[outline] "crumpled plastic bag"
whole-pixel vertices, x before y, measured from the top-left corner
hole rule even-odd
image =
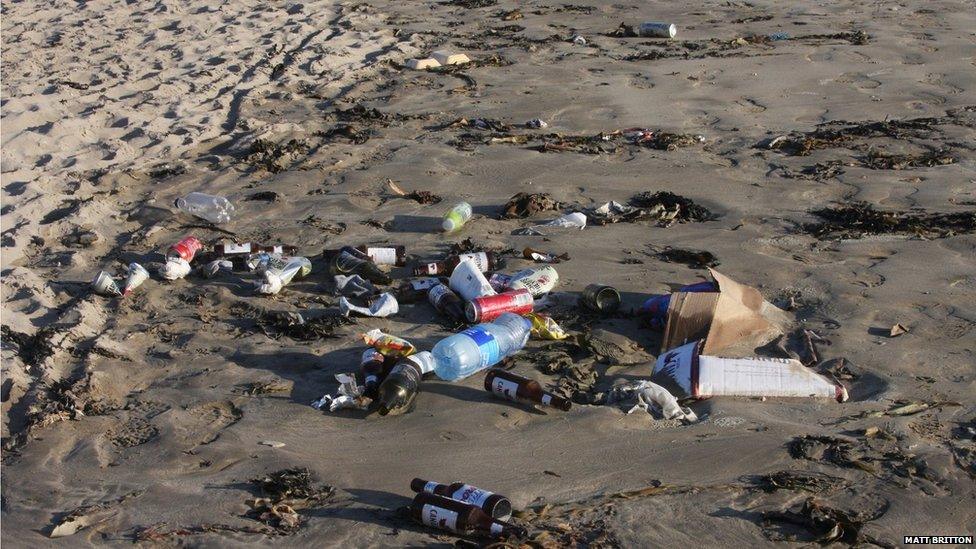
[[[345,276],[347,275],[334,275],[335,288],[334,295],[358,298],[363,298],[377,294],[378,290],[371,282],[363,278],[359,275]]]
[[[268,295],[274,295],[280,292],[284,285],[283,281],[278,275],[268,270],[263,272],[265,282],[258,285],[257,289],[257,293]]]
[[[168,258],[165,264],[162,265],[158,270],[158,274],[163,278],[167,280],[175,280],[183,278],[189,274],[192,270],[189,262],[181,258]]]
[[[550,316],[534,313],[523,315],[530,320],[532,324],[531,331],[531,336],[541,339],[556,340],[562,340],[569,337],[561,327]]]
[[[198,272],[205,278],[213,278],[222,271],[227,272],[233,272],[233,263],[228,260],[214,260],[199,267]]]
[[[517,235],[526,235],[545,236],[545,234],[540,228],[550,227],[555,228],[576,228],[581,230],[585,228],[587,221],[586,215],[581,212],[576,212],[567,214],[543,224],[523,228],[515,230],[512,234]]]
[[[678,419],[685,423],[698,423],[697,415],[689,408],[680,406],[674,396],[663,387],[650,381],[641,381],[614,388],[612,401],[622,401],[632,394],[636,394],[638,402],[626,413],[631,414],[639,409],[651,414],[652,408],[656,406],[664,419]]]
[[[361,334],[364,341],[367,345],[373,347],[385,356],[398,357],[404,357],[412,355],[416,352],[416,347],[408,341],[399,337],[383,333],[380,329],[373,329],[369,331]]]
[[[358,385],[355,376],[346,374],[336,374],[336,378],[340,385],[336,395],[324,395],[319,399],[311,403],[312,407],[318,409],[322,409],[327,405],[331,413],[341,409],[350,409],[367,410],[372,401],[369,397],[364,396],[365,388]]]
[[[397,313],[399,309],[398,303],[395,297],[389,293],[383,293],[368,307],[363,307],[352,304],[346,297],[341,297],[339,301],[339,307],[340,311],[343,316],[350,316],[351,313],[357,313],[365,316],[374,317],[386,317]]]

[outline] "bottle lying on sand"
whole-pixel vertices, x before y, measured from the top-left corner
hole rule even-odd
[[[288,245],[262,245],[251,242],[240,243],[229,241],[224,241],[214,246],[213,255],[220,257],[225,257],[238,255],[245,256],[256,253],[263,253],[285,255],[292,256],[298,253],[297,247]]]
[[[421,264],[413,269],[414,276],[425,276],[446,274],[450,274],[462,261],[469,260],[473,261],[482,273],[486,273],[492,271],[496,268],[496,255],[492,252],[483,252],[467,253],[452,255],[441,261],[427,262]]]
[[[183,197],[175,199],[175,206],[180,210],[215,224],[224,223],[231,219],[231,215],[235,209],[226,197],[215,196],[197,192],[192,192]]]
[[[440,279],[432,277],[427,277],[423,278],[419,278],[407,281],[399,285],[393,292],[398,301],[402,303],[411,303],[416,302],[426,297],[431,289],[438,285],[442,285],[443,281]]]
[[[376,349],[372,348],[368,348],[363,352],[359,368],[363,379],[364,395],[372,399],[376,399],[378,387],[385,379],[389,372],[386,357]]]
[[[504,399],[519,402],[524,402],[554,407],[567,412],[571,407],[571,401],[544,390],[539,382],[508,371],[497,369],[490,369],[486,375],[484,385],[486,390],[495,396]]]
[[[534,297],[538,297],[549,292],[554,288],[558,281],[558,274],[555,268],[548,264],[547,266],[539,268],[531,268],[520,271],[514,274],[508,284],[508,288],[512,290],[524,289],[529,290]]]
[[[367,258],[371,261],[379,265],[387,265],[402,266],[406,264],[405,246],[401,245],[360,245],[352,248],[361,254],[363,258]],[[350,246],[342,249],[328,249],[323,252],[325,256],[331,256],[339,253]]]
[[[429,291],[428,298],[430,302],[437,311],[459,322],[465,322],[465,317],[464,304],[460,297],[445,284],[438,284]]]
[[[527,342],[531,328],[531,321],[514,313],[504,313],[492,322],[479,324],[439,341],[431,351],[435,362],[434,371],[439,378],[448,381],[454,381],[462,379],[491,366],[520,350]]]
[[[414,478],[410,486],[413,491],[419,493],[423,492],[438,495],[476,506],[493,518],[505,520],[511,516],[512,508],[510,501],[506,497],[460,482],[455,482],[449,485],[439,483],[418,478]]]
[[[513,535],[520,538],[526,535],[525,529],[510,523],[493,518],[476,506],[434,494],[420,492],[415,497],[410,507],[411,516],[418,522],[425,525],[463,535],[478,535],[492,537],[499,537]]]
[[[460,229],[465,223],[471,219],[473,214],[471,205],[466,202],[461,202],[455,206],[446,214],[442,224],[443,230],[448,233],[454,232]]]
[[[339,274],[346,275],[357,274],[369,280],[375,284],[387,285],[392,282],[392,278],[371,261],[361,252],[350,247],[345,247],[335,254],[331,254],[331,259],[329,263],[330,274],[334,275]],[[326,256],[330,256],[327,250]]]
[[[408,412],[412,409],[419,390],[423,375],[433,370],[434,366],[433,358],[430,352],[423,351],[403,358],[393,367],[378,388],[379,412],[381,416],[392,415],[397,415]]]
[[[271,256],[267,266],[263,274],[264,278],[264,283],[259,284],[257,289],[258,293],[270,295],[277,294],[282,288],[288,284],[295,278],[301,278],[308,275],[311,271],[312,267],[310,260],[304,257],[287,257]]]

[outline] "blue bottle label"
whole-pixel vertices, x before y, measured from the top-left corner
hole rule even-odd
[[[480,366],[483,368],[497,363],[500,359],[500,350],[498,344],[493,335],[476,326],[460,332],[460,333],[470,338],[479,346],[481,358]]]

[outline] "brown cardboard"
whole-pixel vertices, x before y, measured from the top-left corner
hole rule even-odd
[[[719,288],[719,292],[677,292],[672,295],[668,309],[666,326],[662,343],[662,353],[696,339],[704,339],[703,354],[712,354],[744,338],[768,331],[772,325],[761,314],[763,299],[758,290],[738,283],[714,270],[708,269]]]

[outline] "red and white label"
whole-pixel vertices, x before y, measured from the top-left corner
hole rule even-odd
[[[513,401],[517,398],[516,396],[518,387],[518,383],[507,380],[496,376],[492,382],[492,392],[498,395]]]
[[[251,244],[249,243],[240,244],[234,243],[225,243],[223,247],[225,254],[238,254],[251,253]]]
[[[366,251],[367,254],[374,263],[381,265],[395,265],[397,258],[396,249],[388,247],[368,247]]]
[[[457,532],[457,525],[458,513],[453,511],[429,504],[425,504],[422,509],[422,521],[425,525],[450,531]]]

